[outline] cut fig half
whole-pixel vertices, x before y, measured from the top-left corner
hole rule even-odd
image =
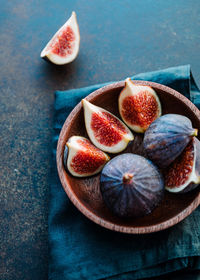
[[[76,13],[74,12],[73,11],[71,16],[61,28],[57,31],[53,37],[42,51],[40,56],[50,61],[55,64],[60,65],[66,64],[72,62],[77,56],[79,51],[80,39],[79,27],[77,22]]]
[[[161,116],[161,105],[158,97],[154,89],[149,86],[135,84],[129,77],[125,81],[125,87],[120,93],[118,102],[119,110],[122,119],[133,131],[141,133],[145,132],[151,123],[156,119]]]
[[[82,101],[84,112],[85,124],[88,135],[92,143],[97,147],[102,150],[106,152],[113,153],[117,153],[125,149],[130,141],[134,139],[134,137],[132,133],[124,123],[118,118],[111,113],[104,109],[94,105],[87,101],[88,100],[83,99]]]
[[[184,193],[192,190],[197,187],[200,183],[200,144],[199,140],[195,137],[194,137],[187,146],[178,158],[164,171],[165,187],[169,192],[176,193]]]
[[[64,156],[64,164],[65,166],[72,175],[78,177],[85,177],[94,175],[101,171],[104,166],[110,158],[107,154],[103,152],[94,146],[87,138],[79,136],[74,136],[70,137],[66,144],[68,151],[67,157]]]

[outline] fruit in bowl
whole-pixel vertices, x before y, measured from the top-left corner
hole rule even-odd
[[[192,123],[190,119],[182,115],[176,114],[167,114],[162,116],[153,122],[149,127],[145,133],[144,138],[144,148],[147,154],[148,158],[154,162],[157,166],[161,168],[165,168],[171,164],[181,153],[190,141],[192,137],[197,136],[198,130],[193,128]]]
[[[138,85],[133,82],[129,77],[125,81],[125,86],[121,92],[118,100],[119,112],[123,121],[130,127],[133,131],[141,133],[145,132],[151,123],[159,117],[161,116],[161,106],[160,101],[155,91],[152,87],[144,85]]]
[[[113,213],[121,217],[137,217],[146,215],[151,213],[155,207],[159,204],[163,197],[164,193],[164,182],[161,174],[156,166],[150,161],[141,156],[129,153],[126,153],[113,158],[110,162],[106,164],[102,171],[100,179],[100,189],[104,200],[106,204]]]
[[[90,139],[95,146],[102,150],[106,152],[113,153],[118,153],[122,151],[127,147],[128,143],[134,139],[134,137],[132,133],[121,120],[106,110],[92,104],[85,99],[83,99],[82,102],[84,110],[84,116],[86,129]]]
[[[195,137],[194,137],[179,156],[179,157],[175,159],[169,167],[164,171],[165,185],[166,190],[173,193],[185,193],[190,191],[196,188],[200,183],[200,141]]]
[[[150,214],[128,219],[124,219],[115,214],[106,205],[103,199],[100,189],[100,181],[101,173],[90,177],[78,178],[65,171],[63,160],[63,155],[66,143],[72,135],[80,135],[87,136],[84,124],[84,112],[82,103],[79,103],[68,117],[64,124],[59,138],[57,150],[57,164],[59,176],[64,189],[74,204],[83,214],[96,223],[109,229],[121,232],[134,234],[155,232],[165,229],[179,222],[189,215],[200,203],[200,195],[197,188],[185,194],[175,194],[165,191],[162,199]],[[174,114],[185,115],[191,120],[194,127],[200,127],[200,113],[196,107],[186,98],[179,93],[163,85],[145,81],[134,81],[134,84],[145,86],[149,86],[154,89],[159,99],[162,106],[162,114]],[[86,99],[92,104],[106,110],[119,118],[118,100],[120,93],[124,88],[125,82],[118,82],[106,86],[88,95]],[[140,153],[143,145],[137,146],[138,143],[142,143],[144,135],[140,133],[134,133],[135,139],[126,148],[122,153],[129,153],[134,151],[135,154]],[[110,154],[111,158],[115,158],[115,154]],[[124,179],[130,179],[130,174]],[[192,136],[189,141],[194,137]],[[108,165],[112,160],[107,163]]]
[[[66,145],[68,148],[67,154],[64,158],[64,164],[65,166],[72,175],[78,177],[85,177],[94,175],[101,171],[106,162],[109,161],[110,157],[106,154],[94,146],[89,140],[84,137],[78,136],[73,136],[67,141]]]

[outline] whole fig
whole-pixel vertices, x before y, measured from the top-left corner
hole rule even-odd
[[[171,164],[182,152],[187,145],[189,143],[193,136],[197,136],[198,130],[193,128],[190,120],[186,117],[181,115],[175,114],[166,114],[155,120],[149,127],[145,133],[143,145],[149,159],[153,161],[157,166],[161,168],[165,168]]]
[[[157,168],[152,162],[138,155],[127,153],[118,156],[114,158],[103,167],[100,179],[100,188],[103,199],[110,210],[115,214],[121,217],[137,217],[146,215],[152,212],[153,209],[158,205],[162,198],[164,193],[164,184],[162,176]]]

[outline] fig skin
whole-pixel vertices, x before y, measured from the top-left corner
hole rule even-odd
[[[159,204],[163,197],[164,193],[164,183],[162,175],[154,164],[150,160],[138,155],[129,153],[125,153],[114,158],[103,167],[100,179],[100,189],[104,202],[113,213],[120,217],[140,217],[151,213],[155,207]]]
[[[182,152],[193,137],[197,135],[198,130],[193,128],[190,120],[186,117],[181,115],[175,114],[167,114],[160,117],[153,122],[149,127],[145,133],[144,136],[143,146],[148,158],[156,164],[160,168],[165,168],[169,166]]]
[[[160,101],[155,91],[152,87],[144,85],[139,84],[135,84],[129,77],[125,81],[125,86],[121,92],[118,99],[118,106],[120,115],[125,124],[134,131],[140,133],[144,133],[151,123],[156,119],[161,116],[161,106]]]
[[[200,142],[195,136],[181,154],[166,170],[164,170],[165,189],[170,192],[175,193],[186,193],[198,187],[200,183]],[[177,181],[178,181],[182,180],[183,176],[188,176],[186,180],[179,185],[177,185]],[[170,178],[172,183],[173,181],[173,185],[170,186],[166,184]],[[175,178],[173,180],[173,176],[174,174]],[[192,150],[190,150],[191,148],[191,144],[192,146]],[[183,170],[185,166],[186,170]],[[189,167],[190,169],[191,167],[190,172],[189,171]],[[183,167],[181,170],[181,166]]]

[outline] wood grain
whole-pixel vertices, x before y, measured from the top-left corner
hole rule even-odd
[[[171,194],[166,192],[162,202],[151,214],[141,218],[123,219],[119,218],[111,213],[109,209],[105,205],[102,199],[99,186],[100,186],[99,175],[83,179],[72,177],[65,169],[63,163],[63,155],[65,144],[69,137],[73,135],[78,135],[87,136],[84,122],[82,106],[80,102],[69,115],[64,124],[59,137],[57,149],[57,165],[59,177],[63,187],[68,196],[73,203],[83,214],[94,222],[106,228],[116,231],[133,234],[141,234],[154,232],[162,230],[172,226],[178,223],[192,213],[200,203],[200,197],[199,188],[187,194]],[[155,83],[144,81],[136,81],[134,83],[148,85],[154,88],[158,95],[161,101],[163,114],[170,113],[175,113],[184,115],[190,118],[195,128],[200,128],[200,111],[185,97],[176,91],[166,86]],[[117,104],[118,96],[124,86],[124,82],[122,81],[104,87],[90,94],[86,99],[96,105],[103,107],[119,117]],[[124,152],[133,152],[139,154],[143,154],[142,143],[143,135],[139,134],[135,134],[135,140],[127,148]]]

